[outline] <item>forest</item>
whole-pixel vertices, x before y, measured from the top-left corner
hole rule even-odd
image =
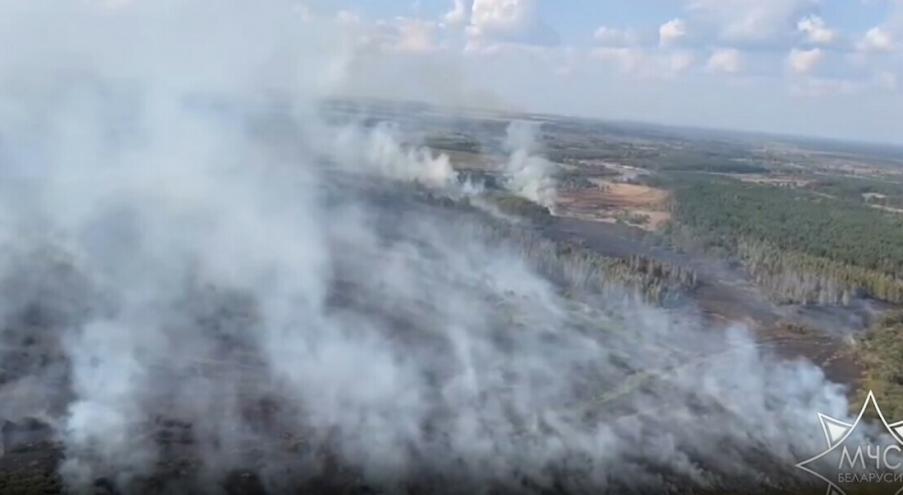
[[[789,302],[820,302],[845,303],[854,295],[865,295],[892,302],[903,302],[903,216],[883,211],[855,202],[829,197],[805,190],[783,188],[725,179],[702,178],[687,174],[675,180],[673,212],[678,224],[670,232],[684,238],[694,236],[707,248],[722,249],[740,258],[753,276],[779,299]]]
[[[684,294],[697,286],[697,275],[693,270],[637,254],[626,257],[609,257],[576,243],[561,239],[556,240],[544,237],[535,228],[551,220],[549,210],[529,201],[508,194],[493,194],[488,198],[501,212],[528,221],[520,225],[491,221],[488,236],[492,244],[506,243],[526,260],[539,272],[557,282],[566,293],[621,294],[625,292],[657,305],[667,305],[678,301]]]
[[[869,177],[829,177],[819,179],[808,185],[807,189],[811,190],[849,201],[872,204],[896,208],[903,208],[903,184],[896,182]]]
[[[871,390],[875,395],[889,421],[896,421],[903,418],[903,369],[900,365],[903,360],[903,339],[900,339],[900,332],[903,332],[903,312],[897,311],[886,315],[878,321],[867,335],[861,339],[858,351],[866,370],[865,378],[866,382],[862,390]]]

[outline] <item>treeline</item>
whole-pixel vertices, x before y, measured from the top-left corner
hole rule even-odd
[[[707,248],[721,248],[740,258],[753,276],[778,299],[788,302],[847,303],[853,296],[864,295],[892,302],[903,302],[903,218],[855,203],[825,198],[808,192],[728,180],[685,178],[675,189],[674,215],[676,220],[700,239]]]
[[[638,255],[627,257],[606,256],[573,241],[561,239],[552,239],[542,233],[539,227],[552,218],[548,209],[514,195],[498,192],[484,198],[493,208],[509,216],[520,218],[524,222],[511,222],[485,215],[485,210],[468,200],[456,202],[443,197],[426,194],[422,198],[431,204],[473,215],[464,215],[465,224],[475,229],[471,234],[490,245],[506,245],[539,273],[553,281],[572,296],[635,297],[656,305],[666,305],[678,302],[698,285],[695,271],[682,266]]]
[[[726,161],[722,158],[718,157],[708,157],[703,161],[696,160],[691,157],[681,157],[682,159],[675,161],[665,159],[653,166],[648,166],[645,168],[652,168],[664,171],[676,171],[741,174],[761,174],[768,173],[769,169],[761,165],[746,162],[736,161]]]
[[[697,276],[695,272],[684,267],[637,255],[625,258],[609,257],[570,241],[549,239],[535,230],[512,225],[494,224],[491,235],[510,245],[540,273],[557,283],[573,295],[592,295],[636,297],[656,305],[668,305],[681,300],[686,293],[697,287]]]
[[[876,398],[888,420],[892,422],[903,419],[903,368],[900,364],[903,359],[903,313],[898,311],[884,316],[858,343],[857,351],[861,362],[865,367],[865,382],[859,390],[865,391],[870,390],[875,394]]]
[[[903,184],[875,178],[843,177],[831,177],[817,180],[808,185],[807,188],[819,192],[854,202],[873,204],[895,208],[903,208]]]
[[[780,302],[848,305],[856,297],[865,295],[878,299],[895,302],[903,301],[903,282],[889,275],[860,267],[802,253],[783,250],[765,242],[743,240],[738,243],[737,253],[758,285]]]

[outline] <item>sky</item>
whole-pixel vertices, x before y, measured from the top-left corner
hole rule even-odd
[[[301,0],[296,6],[308,22],[329,19],[346,31],[354,46],[345,60],[359,81],[343,88],[347,93],[475,107],[487,107],[712,128],[745,130],[903,144],[903,0],[329,0]]]
[[[266,0],[222,0],[218,2],[172,0],[0,0],[0,45],[15,48],[0,52],[0,79],[23,73],[22,67],[51,64],[53,53],[69,52],[62,58],[122,71],[154,68],[187,79],[211,78],[237,64],[254,64],[256,59],[272,61],[272,76],[260,75],[261,80],[282,80],[288,71],[299,70],[298,84],[313,84],[318,96],[346,96],[421,101],[449,106],[570,115],[606,119],[903,144],[903,0]],[[214,57],[196,58],[204,47],[221,46]],[[275,38],[285,40],[277,53],[263,53]],[[136,61],[135,50],[144,50],[153,61]],[[181,29],[192,33],[186,40],[177,36]]]

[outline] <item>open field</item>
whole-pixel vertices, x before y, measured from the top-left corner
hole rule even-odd
[[[555,213],[561,216],[572,216],[576,218],[606,222],[623,222],[645,230],[654,231],[662,229],[671,218],[668,209],[670,196],[667,191],[648,186],[596,179],[591,181],[593,187],[561,191],[556,202]]]

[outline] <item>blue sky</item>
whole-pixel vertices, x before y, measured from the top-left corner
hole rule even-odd
[[[686,4],[676,0],[554,0],[537,3],[540,14],[550,24],[564,33],[569,40],[577,42],[588,37],[585,33],[592,33],[600,24],[657,27],[666,19],[677,17],[684,13]],[[421,16],[438,18],[449,10],[450,1],[442,0],[322,0],[311,4],[324,9],[330,7],[337,10],[352,10],[373,18],[389,18],[397,16]],[[842,29],[851,31],[868,29],[878,24],[889,16],[893,2],[876,0],[871,1],[855,0],[832,0],[816,3],[812,10],[819,13],[826,20]]]
[[[352,89],[378,96],[428,100],[467,106],[496,106],[515,109],[699,126],[903,143],[903,54],[903,0],[318,0],[306,2],[313,16],[335,16],[360,37],[353,65],[370,84]]]
[[[563,34],[566,41],[575,43],[586,42],[597,27],[604,24],[627,26],[642,26],[656,28],[665,20],[678,17],[685,13],[687,3],[674,0],[549,0],[537,3],[540,15]],[[372,18],[390,18],[398,16],[415,16],[438,18],[450,10],[451,0],[321,0],[309,3],[317,8],[354,11]],[[812,12],[817,12],[828,22],[845,31],[867,30],[888,18],[893,6],[893,1],[871,0],[827,0],[813,4]]]
[[[358,96],[421,101],[455,106],[552,113],[609,119],[840,138],[903,144],[903,0],[268,0],[260,3],[243,0],[0,0],[0,39],[19,49],[0,51],[0,66],[11,64],[8,74],[20,74],[20,65],[51,65],[56,61],[44,51],[59,50],[59,63],[74,64],[79,59],[98,66],[102,55],[116,58],[103,67],[120,72],[159,70],[177,61],[186,67],[165,72],[183,79],[204,78],[264,59],[273,65],[274,77],[257,76],[271,85],[274,78],[297,77],[292,83],[324,96]],[[187,40],[177,44],[178,27],[193,22],[204,27],[191,27]],[[131,55],[135,49],[156,48],[144,59]],[[213,50],[219,43],[228,46],[201,58],[202,48]],[[177,26],[161,25],[169,16],[179,19]],[[77,25],[81,15],[88,27]]]
[[[329,94],[425,101],[445,105],[565,114],[610,119],[829,137],[903,144],[903,0],[270,0],[261,3],[222,0],[222,9],[195,8],[204,21],[203,40],[221,34],[231,41],[233,34],[210,20],[214,15],[229,16],[234,9],[244,24],[255,14],[271,13],[287,31],[278,33],[272,22],[265,22],[256,38],[290,33],[310,33],[306,41],[293,42],[292,50],[306,48],[305,55],[288,60],[283,67],[298,63],[300,71],[316,79],[315,87]],[[73,5],[102,5],[126,15],[140,16],[159,2],[136,0],[74,0]],[[242,36],[233,36],[240,47],[228,50],[228,60],[242,60],[231,52],[259,52],[246,27]],[[32,3],[9,1],[17,9]],[[36,2],[50,9],[53,1]]]
[[[540,13],[551,24],[569,33],[592,32],[599,24],[606,23],[630,25],[646,24],[657,27],[663,20],[681,15],[685,5],[675,0],[555,0],[543,2],[538,5]],[[449,11],[452,2],[444,0],[339,0],[330,1],[310,2],[320,8],[330,7],[339,10],[354,10],[375,18],[384,18],[419,15],[437,17]],[[814,10],[820,12],[824,18],[845,29],[865,29],[873,26],[888,16],[892,2],[851,0],[834,0],[819,3]]]

